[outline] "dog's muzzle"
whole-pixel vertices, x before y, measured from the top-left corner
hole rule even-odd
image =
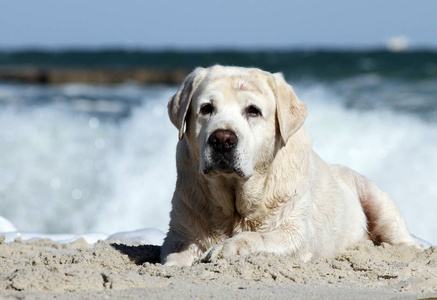
[[[238,137],[233,131],[220,129],[213,132],[208,139],[208,144],[212,149],[211,156],[211,160],[209,165],[204,171],[205,175],[214,169],[215,169],[224,173],[229,173],[234,172],[240,175],[241,171],[236,168],[236,159],[235,155],[238,142]]]

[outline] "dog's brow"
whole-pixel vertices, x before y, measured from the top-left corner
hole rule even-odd
[[[235,81],[234,86],[237,90],[246,91],[252,91],[256,92],[261,93],[261,91],[258,86],[254,83],[245,79],[239,78],[238,77]]]
[[[240,83],[239,85],[239,89],[242,90],[248,90],[248,86],[244,83]]]

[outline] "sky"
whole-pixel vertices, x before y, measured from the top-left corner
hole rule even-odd
[[[325,0],[233,0],[180,0],[176,1],[154,0],[29,0],[0,0],[0,49],[33,48],[99,48],[108,47],[162,49],[191,49],[240,48],[246,49],[269,48],[365,48],[384,47],[389,39],[415,47],[437,48],[437,0],[345,0],[341,1]]]

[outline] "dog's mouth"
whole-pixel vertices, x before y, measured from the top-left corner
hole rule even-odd
[[[212,163],[207,165],[203,170],[203,174],[206,175],[210,174],[225,175],[231,175],[235,174],[240,177],[242,178],[246,177],[243,171],[233,163],[224,157],[222,157],[217,159]]]

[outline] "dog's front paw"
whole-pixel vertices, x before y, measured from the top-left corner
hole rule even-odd
[[[256,252],[265,251],[264,247],[265,248],[261,238],[259,238],[258,234],[252,233],[241,233],[236,236],[214,246],[209,249],[204,253],[200,259],[201,262],[209,262],[217,260],[217,259],[226,258],[238,255],[247,255]]]

